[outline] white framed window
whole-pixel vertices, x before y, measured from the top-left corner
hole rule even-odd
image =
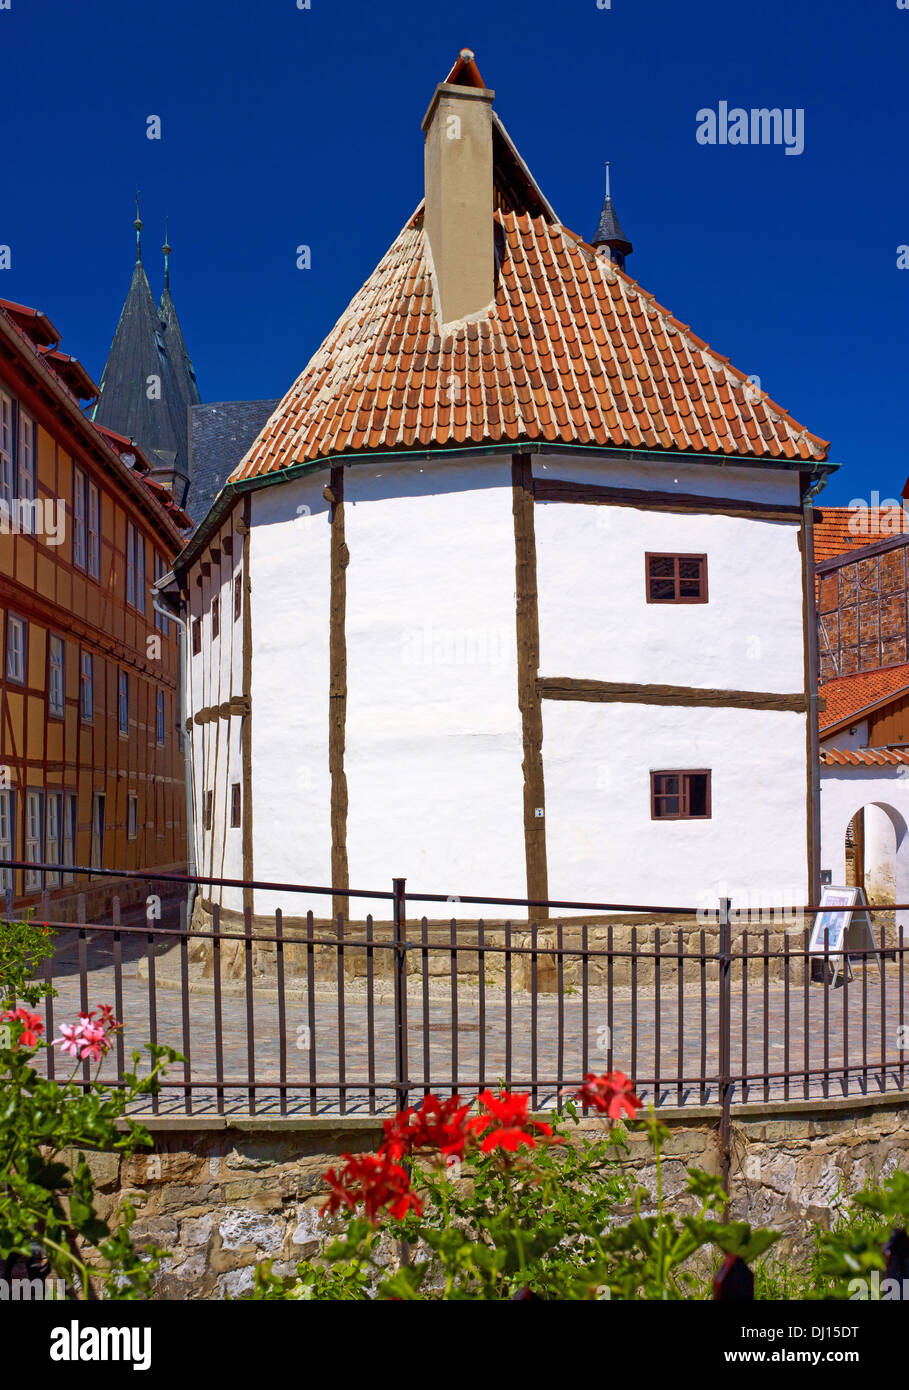
[[[46,797],[46,825],[45,862],[53,864],[61,864],[62,796],[60,792],[49,792]],[[47,887],[57,887],[60,882],[60,873],[48,871],[46,875]]]
[[[63,864],[70,865],[75,863],[77,819],[77,808],[78,802],[76,793],[64,793],[63,845]],[[74,882],[75,875],[71,872],[64,871],[62,877],[64,883]]]
[[[89,481],[87,487],[87,566],[88,572],[94,579],[100,579],[100,496],[98,487],[93,483]]]
[[[44,825],[43,820],[43,794],[36,790],[26,790],[25,858],[30,864],[41,863]],[[40,889],[42,876],[39,870],[27,869],[25,875],[25,891],[35,891]]]
[[[129,793],[127,805],[127,836],[128,840],[133,841],[137,839],[137,825],[138,799],[136,793]]]
[[[19,513],[21,529],[24,534],[34,534],[34,510],[30,504],[36,498],[36,434],[34,421],[20,406],[18,420],[18,449],[19,459],[17,488],[20,505]]]
[[[88,722],[93,721],[94,687],[93,654],[83,650],[80,654],[80,716],[83,721]]]
[[[155,609],[155,625],[166,636],[170,636],[170,621]],[[161,579],[166,571],[164,560],[160,553],[155,552],[155,578],[156,582]]]
[[[0,791],[0,859],[12,859],[14,855],[15,809],[15,794],[12,789]],[[13,886],[13,871],[9,869],[0,869],[0,891],[4,893]]]
[[[7,506],[11,516],[15,485],[14,477],[13,426],[13,400],[6,392],[0,391],[0,500]]]
[[[86,566],[86,482],[85,475],[79,467],[74,464],[73,469],[73,564],[84,570]]]
[[[164,692],[159,689],[156,693],[156,741],[158,745],[163,745],[165,741],[165,699]]]
[[[63,717],[65,712],[65,643],[63,638],[51,633],[49,637],[49,651],[48,655],[49,665],[48,702],[49,714],[56,717]]]
[[[121,669],[119,673],[118,684],[118,732],[122,735],[128,734],[129,720],[129,677],[127,672]]]
[[[127,602],[143,614],[146,610],[145,577],[145,537],[132,522],[127,522],[127,559],[126,592]]]
[[[13,614],[7,614],[6,675],[8,680],[21,684],[25,684],[26,674],[26,644],[27,626],[25,620]]]
[[[92,806],[91,867],[98,868],[103,867],[104,836],[105,804],[105,795],[101,793],[93,793]]]

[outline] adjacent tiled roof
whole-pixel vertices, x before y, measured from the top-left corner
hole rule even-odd
[[[851,766],[870,766],[909,765],[909,749],[876,748],[876,749],[845,750],[829,749],[821,751],[820,758],[822,765]]]
[[[898,518],[900,525],[896,524],[895,508],[869,508],[861,513],[847,507],[822,507],[814,509],[814,547],[816,564],[900,534],[909,534],[909,519],[904,511]]]
[[[351,452],[530,441],[736,455],[765,460],[823,461],[828,445],[802,427],[627,276],[564,227],[543,217],[499,210],[500,270],[495,300],[486,317],[438,336],[420,207],[324,341],[230,480],[236,481],[328,456]]]
[[[909,693],[909,662],[890,667],[875,669],[837,678],[819,687],[819,694],[826,702],[826,710],[820,716],[819,724],[821,736],[860,717],[865,713],[884,704],[902,694]]]

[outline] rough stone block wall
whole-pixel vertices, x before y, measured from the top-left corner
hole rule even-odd
[[[155,1148],[123,1161],[115,1154],[88,1154],[105,1213],[127,1195],[139,1210],[134,1232],[172,1252],[158,1278],[158,1296],[174,1300],[236,1297],[251,1288],[255,1264],[270,1258],[277,1273],[292,1273],[298,1261],[314,1255],[330,1230],[321,1216],[323,1172],[345,1151],[373,1151],[381,1141],[381,1124],[371,1119],[162,1118],[151,1121]],[[828,1225],[837,1193],[855,1193],[867,1181],[909,1166],[909,1095],[880,1102],[818,1102],[744,1106],[733,1111],[730,1181],[733,1217],[782,1229],[781,1255],[805,1253],[815,1224]],[[719,1172],[718,1107],[660,1112],[671,1131],[664,1169],[664,1187],[670,1201],[681,1201],[689,1165]],[[628,1167],[653,1191],[654,1167],[645,1137],[634,1134]],[[602,1122],[587,1120],[584,1129],[595,1130]]]

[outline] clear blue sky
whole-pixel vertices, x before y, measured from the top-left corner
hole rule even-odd
[[[472,46],[503,121],[565,225],[591,237],[603,196],[603,160],[611,159],[616,207],[635,248],[627,269],[661,301],[814,432],[832,441],[831,457],[844,465],[824,498],[841,503],[871,490],[897,495],[909,471],[906,442],[909,389],[909,270],[897,270],[897,246],[909,242],[909,198],[905,146],[909,122],[909,13],[892,0],[762,0],[617,0],[600,10],[595,0],[426,0],[312,0],[308,12],[291,0],[79,0],[14,0],[0,18],[4,81],[0,128],[3,162],[0,243],[12,247],[12,270],[0,271],[0,295],[40,307],[57,323],[67,349],[99,377],[133,267],[133,191],[141,188],[145,257],[154,293],[160,290],[164,214],[170,214],[173,290],[204,400],[278,396],[288,387],[422,197],[422,115],[461,46]],[[732,106],[800,108],[805,112],[805,153],[788,157],[780,147],[703,146],[696,142],[696,112],[725,100]],[[295,247],[312,246],[312,270],[296,270]],[[150,113],[163,119],[162,141],[145,138]]]

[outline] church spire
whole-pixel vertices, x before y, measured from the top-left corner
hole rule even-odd
[[[169,245],[168,230],[168,220],[166,217],[165,222],[165,239],[162,248],[164,256],[164,286],[165,290],[169,290],[170,285],[169,276],[169,257],[173,248]]]
[[[611,261],[624,270],[626,256],[632,253],[633,247],[625,235],[619,222],[611,196],[610,181],[610,163],[606,161],[606,193],[599,220],[591,245],[595,248],[606,247]]]
[[[141,264],[142,259],[141,252],[141,233],[144,225],[141,219],[139,207],[140,191],[137,191],[135,196],[136,206],[136,218],[133,225],[136,231],[136,239],[137,243],[136,254],[136,260],[137,264]]]

